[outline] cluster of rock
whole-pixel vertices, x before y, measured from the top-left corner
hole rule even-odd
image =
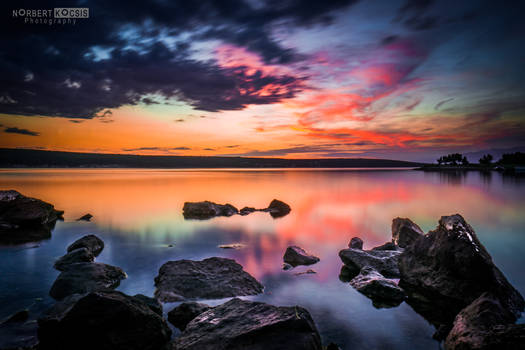
[[[63,211],[55,210],[54,206],[38,199],[27,197],[14,190],[4,190],[0,192],[0,244],[17,244],[37,241],[50,238],[51,236],[51,231],[54,227],[57,220],[63,220]]]
[[[362,239],[352,238],[348,249],[341,250],[339,255],[344,264],[340,276],[341,280],[349,283],[360,292],[372,299],[374,305],[378,307],[398,305],[404,300],[437,328],[434,338],[445,341],[445,348],[449,350],[472,349],[519,349],[525,339],[525,325],[514,324],[525,307],[525,301],[518,291],[510,284],[501,272],[494,264],[489,254],[478,239],[474,231],[460,214],[442,217],[437,228],[425,235],[415,223],[407,219],[395,218],[392,224],[392,241],[370,250],[362,250]]]
[[[245,207],[240,210],[230,204],[218,204],[210,201],[196,202],[185,202],[183,208],[183,215],[185,219],[196,219],[203,220],[210,219],[214,217],[223,216],[229,217],[236,214],[244,216],[257,211],[270,213],[273,218],[278,218],[287,215],[291,210],[289,205],[274,198],[266,209],[256,209],[252,207]]]

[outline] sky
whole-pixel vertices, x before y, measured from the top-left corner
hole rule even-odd
[[[486,150],[525,149],[525,39],[524,2],[408,0],[370,1],[347,0],[321,1],[277,0],[121,1],[3,1],[0,7],[0,148],[20,148],[86,152],[155,155],[184,155],[304,158],[380,158],[429,161],[450,152],[472,153]],[[89,8],[89,18],[78,18],[74,24],[28,23],[28,17],[14,17],[13,9],[52,9],[59,6]]]

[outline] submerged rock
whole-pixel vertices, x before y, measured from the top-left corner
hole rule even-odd
[[[508,310],[517,317],[525,307],[525,301],[518,291],[510,284],[502,273],[494,264],[489,254],[478,239],[474,231],[460,214],[441,217],[438,227],[426,235],[419,238],[407,247],[399,259],[399,267],[401,275],[400,286],[410,295],[409,303],[415,307],[416,311],[426,313],[432,317],[439,316],[442,322],[452,321],[457,313],[471,303],[486,291],[491,292],[500,301],[504,308]]]
[[[353,237],[350,241],[348,245],[349,248],[358,249],[362,249],[363,247],[363,241],[361,238],[357,237]]]
[[[289,307],[278,307],[263,303],[246,301],[235,298],[223,304],[213,308],[199,315],[190,322],[179,338],[175,339],[173,346],[173,350],[242,350],[246,349],[257,350],[275,350],[279,349],[296,350],[322,350],[319,334],[311,317],[307,310],[299,306]]]
[[[57,260],[54,265],[55,269],[62,271],[66,269],[70,265],[75,263],[84,262],[93,262],[95,257],[92,252],[88,249],[83,247],[84,248],[79,248],[71,251]]]
[[[374,301],[374,305],[379,305],[398,306],[405,298],[405,292],[392,280],[386,278],[371,267],[368,266],[361,269],[360,274],[351,280],[350,284],[357,290]]]
[[[239,212],[240,215],[244,216],[254,212],[258,210],[252,207],[243,207]]]
[[[113,266],[101,263],[92,263],[87,262],[83,263],[77,263],[69,265],[57,278],[51,287],[50,294],[53,298],[59,300],[73,294],[80,294],[107,289],[115,288],[119,285],[121,280],[127,277],[124,271],[118,267]]]
[[[200,261],[186,260],[170,261],[162,265],[158,275],[155,279],[155,284],[157,288],[155,294],[158,299],[164,302],[170,302],[179,301],[189,298],[216,299],[236,296],[255,295],[263,292],[263,287],[255,278],[243,270],[242,266],[231,259],[213,257]]]
[[[173,309],[168,313],[168,321],[172,324],[179,329],[183,331],[186,327],[189,322],[199,315],[211,308],[210,306],[205,304],[194,302],[187,302],[181,304]]]
[[[28,319],[29,315],[29,311],[26,309],[19,311],[9,317],[4,321],[0,323],[6,324],[4,323],[15,323],[24,322]]]
[[[283,257],[284,262],[289,264],[293,266],[304,265],[311,265],[319,262],[319,258],[313,255],[309,254],[303,249],[297,246],[291,246],[287,248]]]
[[[392,226],[392,242],[402,248],[406,247],[424,234],[420,227],[409,219],[407,218],[398,218],[393,219]]]
[[[38,334],[40,342],[39,350],[68,350],[72,349],[85,350],[101,349],[120,350],[157,350],[166,349],[171,336],[171,332],[165,320],[139,299],[117,291],[100,291],[81,296],[76,296],[62,305],[60,310],[54,310],[38,321],[39,327]]]
[[[275,199],[273,200],[272,200],[267,209],[272,217],[275,218],[279,218],[285,216],[290,213],[291,209],[289,205],[279,200]]]
[[[360,271],[363,268],[368,266],[379,272],[381,274],[386,277],[393,278],[399,277],[398,260],[401,251],[379,250],[363,250],[350,248],[339,251],[339,256],[344,264],[354,270]]]
[[[88,213],[89,214],[86,214],[76,220],[77,221],[90,221],[93,217],[93,215],[92,215]]]
[[[219,216],[231,216],[238,213],[238,209],[230,204],[225,204],[223,205],[208,201],[201,202],[185,202],[183,208],[183,215],[185,219],[208,219]]]
[[[298,276],[308,274],[316,274],[317,272],[312,269],[308,269],[308,270],[302,272],[298,272],[293,275]]]
[[[98,256],[104,248],[104,243],[101,239],[94,235],[86,235],[73,243],[67,248],[67,252],[69,253],[77,249],[81,248],[85,248],[89,250],[94,256]]]
[[[36,241],[49,238],[51,237],[51,231],[54,227],[57,220],[62,219],[63,211],[55,210],[53,205],[37,199],[24,196],[18,192],[13,190],[0,191],[0,244],[18,244]]]

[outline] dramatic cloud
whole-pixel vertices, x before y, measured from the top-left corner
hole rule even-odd
[[[5,134],[6,133],[10,133],[23,135],[32,136],[39,136],[40,134],[40,133],[32,131],[26,129],[22,129],[15,127],[8,127],[4,129]]]

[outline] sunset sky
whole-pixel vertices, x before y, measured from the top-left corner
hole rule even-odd
[[[169,155],[219,155],[298,158],[338,157],[362,157],[430,161],[443,153],[525,148],[525,2],[404,0],[400,1],[306,1],[292,0],[162,1],[83,1],[59,5],[89,8],[90,18],[77,20],[76,24],[30,24],[12,16],[13,9],[47,9],[57,7],[52,1],[9,1],[1,3],[0,64],[0,148],[24,148],[86,152]]]

